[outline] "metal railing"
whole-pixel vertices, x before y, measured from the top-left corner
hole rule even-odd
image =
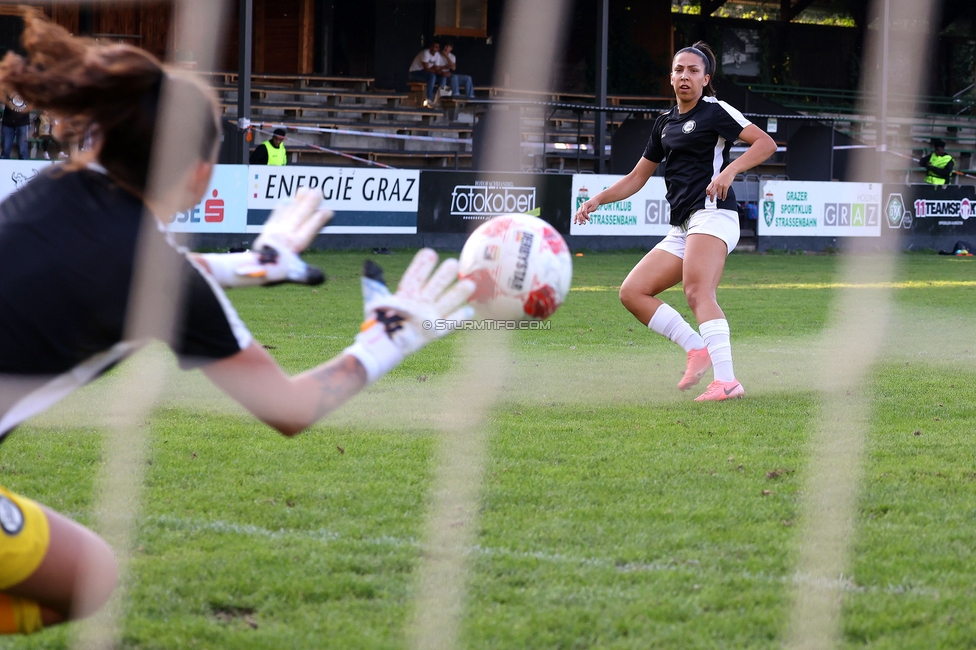
[[[855,112],[859,106],[876,99],[876,94],[850,90],[777,85],[771,84],[745,84],[747,89],[779,103],[785,107],[797,110],[827,110],[839,112]],[[894,109],[916,114],[960,115],[967,111],[972,112],[976,101],[973,92],[973,85],[951,97],[903,94],[893,93],[889,94],[889,100]]]

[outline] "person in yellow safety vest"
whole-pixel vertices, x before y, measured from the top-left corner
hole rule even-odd
[[[932,185],[946,185],[950,180],[952,176],[954,165],[952,157],[945,152],[945,142],[940,139],[932,139],[932,145],[935,150],[932,154],[925,156],[920,159],[920,164],[926,171],[925,182]]]
[[[286,150],[283,144],[286,134],[284,129],[279,128],[274,130],[271,138],[255,148],[251,153],[249,159],[249,164],[260,165],[274,165],[283,166],[287,164],[287,157]]]

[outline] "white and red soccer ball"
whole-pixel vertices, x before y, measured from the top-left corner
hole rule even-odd
[[[476,289],[470,300],[478,318],[504,320],[545,319],[552,315],[567,297],[572,277],[572,259],[567,245],[559,233],[549,224],[540,218],[523,214],[500,215],[487,221],[471,233],[462,250],[459,260],[459,278],[475,281]]]

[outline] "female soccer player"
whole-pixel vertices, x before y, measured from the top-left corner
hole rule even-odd
[[[192,256],[173,247],[159,228],[139,229],[146,210],[164,223],[168,216],[198,204],[208,186],[219,145],[220,124],[215,102],[205,86],[164,68],[146,52],[124,45],[103,46],[71,37],[67,32],[29,11],[23,36],[27,59],[10,52],[0,64],[0,92],[16,92],[39,109],[51,111],[78,139],[94,133],[94,159],[51,167],[0,206],[0,437],[124,358],[144,341],[126,340],[124,330],[137,250],[179,268],[185,295],[172,336],[161,335],[178,355],[182,366],[200,367],[207,377],[264,422],[286,435],[298,434],[442,332],[420,327],[423,320],[459,321],[472,315],[465,304],[474,284],[457,281],[457,261],[448,259],[436,270],[437,254],[422,249],[406,272],[395,295],[374,279],[364,283],[366,321],[353,344],[334,360],[293,378],[286,375],[241,322],[219,285],[230,287],[289,281],[312,283],[322,278],[296,256],[319,231],[328,215],[317,210],[322,198],[311,192],[275,211],[253,250],[237,254]],[[115,587],[116,569],[113,551],[92,531],[37,503],[0,487],[0,633],[31,633],[45,626],[88,615],[102,606]],[[160,97],[179,105],[185,133],[167,134],[167,138],[185,138],[175,149],[178,160],[150,178],[150,159]]]
[[[729,326],[716,299],[716,290],[723,272],[726,256],[734,249],[740,235],[735,198],[731,186],[735,176],[765,161],[777,149],[774,141],[733,107],[715,99],[711,81],[716,59],[707,44],[699,42],[674,54],[670,79],[678,104],[657,119],[643,156],[628,175],[582,204],[573,219],[583,225],[600,205],[620,201],[634,194],[646,183],[661,162],[666,161],[665,174],[672,229],[634,268],[621,285],[619,296],[623,305],[651,330],[672,340],[687,351],[687,368],[677,387],[685,391],[697,384],[710,367],[714,367],[714,380],[696,401],[717,401],[744,396],[744,390],[733,373]],[[686,299],[699,324],[700,335],[671,307],[655,296],[682,281]],[[730,163],[729,149],[736,139],[751,145],[740,157]]]

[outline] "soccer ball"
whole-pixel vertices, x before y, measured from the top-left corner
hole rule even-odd
[[[471,233],[462,250],[459,260],[459,278],[475,281],[476,289],[470,300],[478,318],[504,320],[545,319],[552,315],[566,298],[572,280],[572,261],[568,247],[562,237],[551,225],[539,218],[523,214],[500,215],[484,223]]]

